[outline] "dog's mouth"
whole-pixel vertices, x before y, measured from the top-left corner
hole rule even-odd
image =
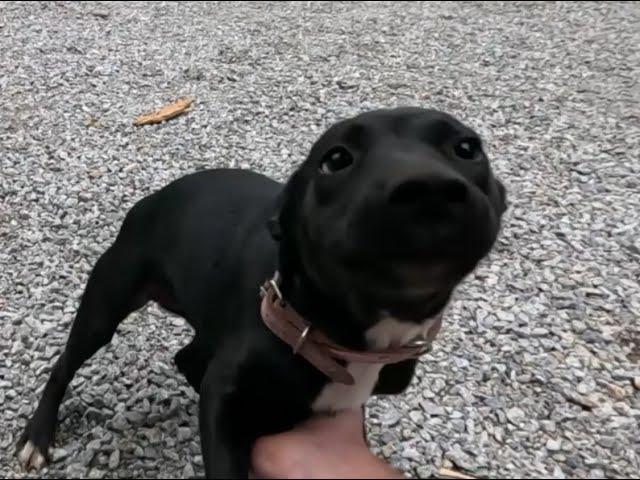
[[[458,276],[451,275],[445,265],[431,265],[407,264],[390,261],[388,265],[372,263],[356,265],[349,263],[343,265],[344,275],[348,278],[354,289],[394,317],[408,321],[419,323],[443,310],[447,303],[455,286],[459,281]]]
[[[305,264],[308,270],[318,283],[328,290],[337,287],[351,292],[366,303],[380,311],[385,311],[395,318],[416,323],[420,323],[443,310],[449,300],[454,289],[475,264],[475,259],[469,258],[455,257],[451,255],[427,255],[424,248],[417,253],[399,248],[398,251],[391,252],[377,245],[377,240],[364,242],[346,234],[334,236],[329,240],[318,233],[312,235],[305,227],[303,231],[305,248],[302,250]]]

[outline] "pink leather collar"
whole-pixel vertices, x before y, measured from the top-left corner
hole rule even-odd
[[[277,273],[274,279],[267,281],[261,288],[262,301],[261,306],[261,317],[268,328],[283,341],[292,347],[294,354],[299,354],[335,382],[350,385],[354,385],[354,379],[345,367],[337,361],[360,363],[389,364],[417,358],[431,350],[431,339],[415,341],[405,346],[396,347],[382,350],[358,351],[342,347],[331,340],[321,332],[315,329],[290,306],[283,299],[277,284]]]

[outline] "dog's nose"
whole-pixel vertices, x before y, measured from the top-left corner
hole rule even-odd
[[[465,204],[468,198],[469,193],[467,186],[462,180],[456,178],[439,175],[433,175],[425,177],[410,179],[404,181],[392,188],[388,198],[388,203],[394,207],[398,207],[421,210],[428,209],[440,209]]]

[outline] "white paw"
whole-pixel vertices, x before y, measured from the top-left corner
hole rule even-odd
[[[20,451],[18,455],[18,459],[23,468],[28,471],[33,468],[37,471],[41,469],[46,465],[46,461],[45,456],[41,453],[37,447],[35,447],[31,441],[28,441]]]

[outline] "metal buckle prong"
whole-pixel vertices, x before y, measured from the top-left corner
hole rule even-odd
[[[427,353],[431,351],[432,349],[432,344],[433,343],[428,340],[424,339],[416,339],[411,342],[408,346],[408,347],[415,348],[419,348],[421,353]]]
[[[283,295],[278,285],[280,280],[280,276],[278,271],[276,271],[272,279],[265,282],[260,288],[260,297],[263,298],[267,296],[269,291],[269,285],[273,289],[281,305],[284,305]]]
[[[274,279],[270,279],[272,280],[269,280],[269,283],[275,292],[277,296],[280,301],[283,301],[283,296],[279,288],[279,287]]]
[[[303,345],[310,330],[311,326],[309,324],[304,330],[301,334],[296,344],[293,348],[293,354],[297,354],[299,350],[302,346]]]

